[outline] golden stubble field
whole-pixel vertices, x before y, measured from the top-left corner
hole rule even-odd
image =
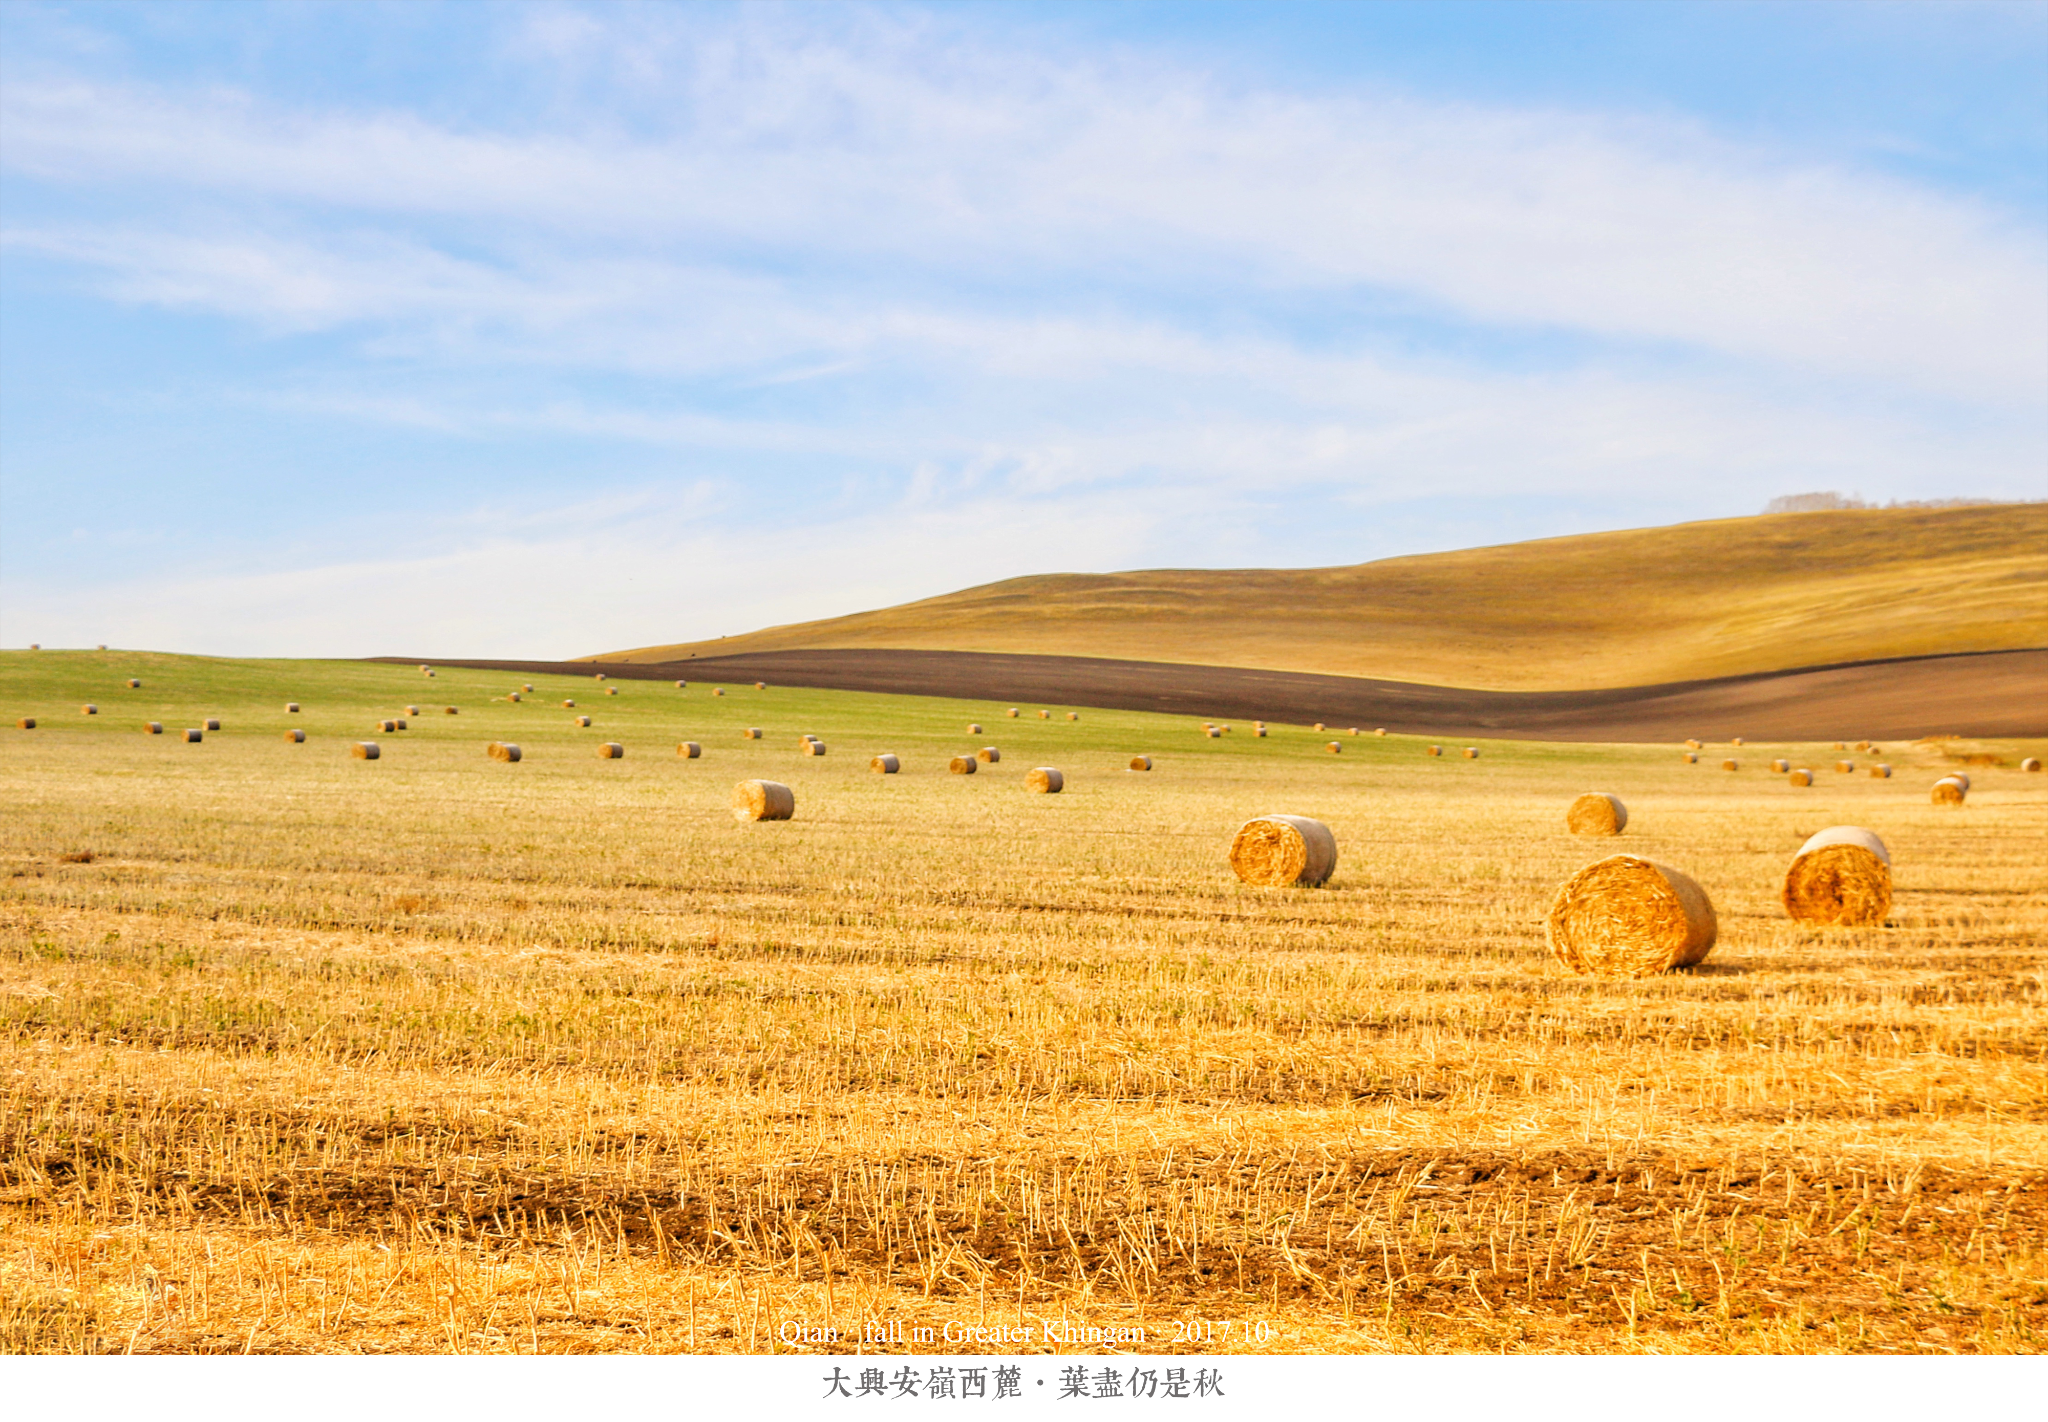
[[[466,713],[385,737],[382,761],[349,761],[345,731],[284,745],[271,668],[203,746],[77,720],[1,735],[0,1345],[11,1351],[946,1351],[949,1323],[959,1351],[2036,1351],[2048,1324],[2048,1123],[2043,943],[2048,941],[2048,777],[1982,764],[1961,810],[1927,804],[1926,785],[1965,749],[2016,763],[2020,746],[1887,747],[1893,781],[1833,775],[1798,793],[1760,767],[1779,747],[1744,747],[1741,773],[1680,765],[1675,748],[1487,745],[1480,761],[1426,761],[1416,740],[1361,738],[1332,758],[1305,727],[1205,741],[1190,720],[1090,711],[1077,723],[1004,720],[1000,708],[813,691],[662,702],[643,683],[573,732],[558,705],[509,707],[455,681]],[[1702,969],[1636,983],[1568,978],[1547,960],[1540,919],[1557,882],[1616,849],[1677,864],[1712,893],[1722,940]],[[1894,852],[1898,900],[1884,929],[1818,932],[1787,923],[1774,895],[1804,835],[1844,821],[1878,829]],[[1223,855],[1238,822],[1269,810],[1315,815],[1335,828],[1342,858],[1326,890],[1257,891],[1230,878]],[[724,807],[735,779],[766,773],[797,788],[794,822],[739,825]],[[1561,821],[1583,789],[1620,793],[1633,818],[1619,841],[1573,840]],[[944,757],[986,743],[1006,756],[971,779],[944,774]],[[481,743],[519,724],[526,762],[488,762]],[[1021,790],[1034,764],[1067,771],[1063,796]],[[418,684],[333,689],[381,708]],[[901,752],[904,775],[869,775],[869,752]],[[604,736],[627,736],[626,760],[594,757]],[[705,741],[704,760],[674,758],[680,733]],[[829,756],[799,756],[799,731],[823,735]]]

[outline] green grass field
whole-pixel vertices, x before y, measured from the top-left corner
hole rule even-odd
[[[1425,758],[1423,740],[1282,728],[1209,740],[1185,717],[1021,707],[747,686],[710,689],[378,665],[45,652],[0,654],[0,1346],[13,1351],[850,1351],[865,1323],[1030,1328],[1041,1351],[1047,1322],[1143,1329],[1153,1351],[2037,1351],[2048,1325],[2047,777],[2016,768],[2048,745],[1946,741],[1883,747],[1893,780],[1834,774],[1832,746],[1713,748],[1693,767],[1672,747],[1481,743],[1479,760]],[[1683,867],[1714,897],[1722,939],[1702,968],[1638,982],[1573,978],[1550,963],[1540,921],[1556,884],[1590,859],[1623,850]],[[1885,928],[1825,931],[1788,922],[1775,893],[1805,835],[1844,821],[1876,828],[1893,850],[1898,895]],[[1326,890],[1254,890],[1230,876],[1224,851],[1242,819],[1273,810],[1321,817],[1337,832],[1341,861]],[[1587,788],[1620,794],[1632,821],[1615,841],[1566,835],[1564,805]],[[793,786],[796,820],[740,824],[727,801],[747,776]],[[1929,804],[1929,782],[1968,763],[1976,788],[1960,809]],[[1804,792],[1762,768],[1779,753],[1825,773]],[[841,1329],[844,1344],[784,1343],[782,1323]],[[986,744],[1004,759],[962,778],[944,760]],[[1066,794],[1025,793],[1032,765],[1065,770]],[[174,733],[213,714],[223,729],[190,746]],[[487,760],[490,739],[519,742],[522,764]],[[879,750],[904,757],[899,777],[866,769]],[[407,732],[371,729],[416,704]]]
[[[704,641],[605,653],[602,660],[651,661],[793,649],[885,647],[1090,656],[1315,672],[1498,690],[1573,690],[1686,680],[1858,660],[2048,646],[2048,502],[1941,510],[1859,510],[1779,515],[1568,537],[1328,568],[1265,570],[1177,570],[1023,577],[880,610]]]

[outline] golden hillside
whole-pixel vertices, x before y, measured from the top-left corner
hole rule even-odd
[[[2048,502],[1932,510],[1851,510],[1772,515],[1560,538],[1329,568],[1153,571],[1020,577],[899,606],[702,642],[632,649],[589,660],[641,662],[805,648],[910,648],[1093,656],[1330,673],[1499,690],[1571,689],[1634,685],[1864,659],[2048,645]]]

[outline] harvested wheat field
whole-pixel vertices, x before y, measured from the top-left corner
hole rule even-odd
[[[122,718],[74,714],[114,683],[104,657],[0,654],[5,711],[42,727],[0,735],[0,1044],[0,1346],[12,1351],[297,1352],[945,1351],[914,1329],[1008,1328],[1018,1351],[1088,1350],[1047,1324],[1117,1330],[1142,1352],[2038,1352],[2048,1327],[2047,786],[2017,768],[2039,742],[1886,743],[1896,780],[1830,775],[1811,787],[1680,763],[1675,746],[1484,742],[1480,759],[1424,757],[1422,736],[1364,737],[1335,757],[1306,725],[1210,740],[1196,718],[1114,711],[1018,720],[984,775],[949,774],[961,726],[1004,716],[1004,704],[778,688],[619,697],[600,733],[558,716],[572,680],[537,676],[534,703],[503,701],[502,674],[436,665],[459,716],[418,723],[370,766],[348,755],[367,718],[420,675],[412,666],[122,656],[142,685]],[[1617,849],[1688,874],[1712,900],[1719,933],[1699,966],[1640,979],[1573,976],[1547,950],[1544,915],[1567,878]],[[1794,923],[1780,901],[1788,861],[1830,825],[1868,826],[1890,852],[1893,902],[1880,927]],[[1338,846],[1325,888],[1243,884],[1227,860],[1238,827],[1272,813],[1321,820]],[[1590,785],[1629,806],[1621,841],[1574,837],[1564,811]],[[792,787],[795,819],[738,821],[732,786],[755,778]],[[701,744],[702,758],[597,759],[604,741]],[[139,717],[190,726],[206,714],[230,728],[195,742],[134,734]],[[1027,795],[1016,765],[1062,767],[1063,794]],[[1967,803],[1932,805],[1927,785],[1967,766]],[[1745,755],[1821,764],[1827,746],[1762,744]],[[841,1330],[840,1342],[786,1343],[789,1323]],[[859,1341],[874,1321],[901,1323],[904,1343]],[[515,771],[480,753],[492,740],[522,747]],[[805,729],[847,753],[802,756]]]

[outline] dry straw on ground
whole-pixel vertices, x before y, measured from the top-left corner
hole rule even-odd
[[[1329,881],[1337,862],[1337,841],[1327,825],[1312,818],[1289,815],[1266,815],[1245,822],[1233,837],[1228,856],[1232,869],[1243,882],[1264,887],[1319,886]]]
[[[874,773],[886,775],[900,773],[900,759],[895,753],[882,753],[873,757],[870,762],[870,768]]]
[[[487,747],[487,756],[493,760],[508,763],[519,763],[522,759],[522,752],[519,745],[500,741],[491,741]]]
[[[1567,811],[1567,826],[1572,833],[1583,835],[1616,835],[1624,831],[1628,821],[1628,812],[1622,801],[1614,795],[1602,792],[1590,792],[1576,797]]]
[[[1128,764],[1128,769],[1134,771],[1150,771],[1153,767],[1151,757],[1143,755],[1132,756]]]
[[[1615,855],[1583,868],[1560,887],[1545,920],[1549,949],[1560,963],[1575,972],[1604,977],[1643,977],[1700,963],[1711,949],[1717,936],[1716,913],[1704,890],[1683,872],[1633,855]]]
[[[760,780],[745,780],[736,785],[732,800],[733,816],[740,821],[778,821],[792,819],[796,800],[790,787],[779,782]]]
[[[679,758],[692,759],[702,757],[702,748],[699,743],[692,741],[683,741],[678,744],[677,753]]]
[[[1064,788],[1064,778],[1060,769],[1049,767],[1037,767],[1030,771],[1025,778],[1025,786],[1027,790],[1036,793],[1054,794],[1061,793]]]
[[[1960,805],[1965,802],[1969,788],[1967,778],[1959,775],[1953,775],[1937,780],[1931,790],[1931,803],[1943,805]]]
[[[380,758],[381,752],[380,746],[374,742],[358,742],[353,745],[351,753],[354,758],[366,760],[375,760]]]
[[[1780,893],[1787,914],[1795,920],[1849,926],[1882,925],[1893,901],[1890,854],[1880,838],[1869,829],[1844,825],[1823,829],[1806,840],[1789,866]]]
[[[977,773],[980,764],[972,755],[951,757],[948,766],[950,773],[957,775],[971,775]]]
[[[286,742],[296,744],[305,743],[306,735],[303,729],[295,728],[283,732],[283,738]]]

